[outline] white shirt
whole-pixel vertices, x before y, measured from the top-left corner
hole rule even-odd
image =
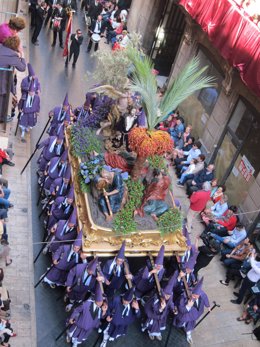
[[[250,261],[252,269],[248,272],[247,276],[249,280],[255,283],[259,281],[260,279],[260,262],[258,262],[252,257],[251,256]]]

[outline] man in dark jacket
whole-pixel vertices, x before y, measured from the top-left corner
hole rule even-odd
[[[72,34],[70,38],[71,42],[70,46],[69,53],[65,62],[65,66],[67,66],[73,55],[73,62],[72,66],[75,67],[80,51],[80,47],[83,41],[83,38],[82,33],[80,29],[77,29],[75,34]]]
[[[53,41],[52,46],[53,48],[56,44],[57,35],[59,32],[59,37],[60,47],[63,48],[63,31],[65,30],[66,24],[66,19],[67,17],[65,9],[59,4],[57,4],[55,9],[53,12],[52,20],[53,22]]]
[[[209,164],[206,168],[202,170],[197,174],[195,175],[194,179],[187,182],[187,192],[188,196],[191,196],[192,193],[196,191],[201,190],[202,188],[203,183],[207,181],[210,182],[211,182],[214,177],[214,166],[213,164]]]
[[[41,6],[37,7],[35,15],[35,26],[34,31],[32,37],[32,43],[35,45],[39,45],[39,44],[37,39],[40,33],[44,20],[46,13],[47,4],[45,2],[41,2]]]
[[[94,51],[97,51],[98,49],[100,38],[101,37],[103,33],[105,28],[104,28],[102,16],[100,14],[97,19],[92,22],[91,27],[89,31],[91,36],[90,39],[87,50],[88,54],[89,53],[92,47],[93,41],[95,44]],[[96,38],[98,39],[94,38],[93,34],[97,34],[100,37]]]

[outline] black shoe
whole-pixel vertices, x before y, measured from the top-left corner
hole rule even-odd
[[[15,166],[15,163],[14,163],[10,161],[6,163],[8,166]]]
[[[55,45],[55,43],[51,43],[53,44],[50,46],[54,47]]]
[[[231,303],[236,304],[241,304],[236,300],[230,300]]]
[[[87,49],[87,53],[90,53],[90,49]]]
[[[35,46],[39,46],[39,43],[37,42],[32,42]]]
[[[72,67],[75,68],[76,64],[72,64]]]
[[[60,48],[64,48],[63,44],[60,44]]]
[[[233,292],[233,296],[234,294],[237,298],[239,295],[239,293],[235,292]]]

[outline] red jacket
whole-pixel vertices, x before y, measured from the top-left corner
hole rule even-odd
[[[210,200],[210,196],[211,192],[209,191],[200,190],[193,193],[190,198],[190,209],[192,209],[194,211],[200,212],[204,210],[208,201]]]
[[[0,164],[4,161],[2,160],[7,158],[7,156],[6,152],[0,149]]]
[[[231,231],[236,227],[237,221],[237,217],[234,215],[232,215],[229,219],[225,220],[217,220],[217,223],[224,227],[229,231]]]

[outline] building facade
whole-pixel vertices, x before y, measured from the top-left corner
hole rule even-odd
[[[259,95],[242,81],[239,71],[228,62],[216,46],[212,44],[208,34],[194,18],[196,13],[191,15],[185,6],[180,5],[186,1],[164,0],[160,1],[142,0],[144,1],[133,0],[129,21],[129,31],[139,31],[143,36],[146,49],[155,62],[155,68],[159,70],[159,74],[168,75],[168,83],[171,83],[191,57],[198,55],[202,66],[208,65],[207,74],[215,77],[215,88],[207,88],[198,92],[187,99],[180,105],[179,109],[187,124],[191,124],[193,128],[193,135],[201,140],[208,161],[216,164],[216,176],[221,183],[226,185],[230,204],[239,206],[243,220],[251,232],[260,222],[260,100]],[[255,30],[254,35],[260,36],[260,29],[253,23]],[[143,23],[138,14],[145,19]],[[196,3],[204,0],[192,0]],[[259,74],[259,70],[254,73]],[[170,50],[170,54],[166,53]]]

